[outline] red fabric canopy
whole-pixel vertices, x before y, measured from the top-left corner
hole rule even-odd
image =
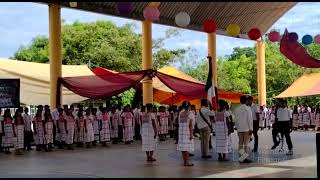
[[[61,79],[61,83],[67,88],[73,92],[81,96],[96,99],[109,97],[117,95],[139,84],[142,79],[147,75],[147,71],[138,71],[134,72],[128,72],[113,74],[113,73],[105,75],[82,76],[76,77],[66,77]]]
[[[314,58],[310,56],[306,49],[298,42],[290,42],[289,39],[289,34],[287,30],[288,29],[286,29],[281,40],[280,46],[280,50],[282,54],[283,54],[290,60],[294,63],[300,66],[307,68],[320,68],[320,60]]]

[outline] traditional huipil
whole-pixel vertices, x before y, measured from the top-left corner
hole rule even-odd
[[[306,109],[303,113],[303,124],[304,128],[308,128],[310,125],[311,116],[310,115],[310,111],[309,113]]]
[[[299,114],[297,113],[293,113],[292,116],[292,127],[294,128],[298,128],[299,126]]]
[[[315,124],[316,128],[315,126],[316,130],[318,130],[319,127],[320,129],[320,113],[318,112],[316,112],[315,117]]]
[[[16,124],[15,126],[16,138],[17,136],[16,140],[17,140],[15,144],[15,148],[16,150],[21,149],[25,148],[24,147],[24,124]]]
[[[84,116],[86,129],[87,130],[86,135],[86,142],[89,143],[94,141],[94,137],[93,122],[93,116],[91,115],[86,115]]]
[[[47,121],[45,123],[45,127],[46,135],[45,133],[46,140],[46,144],[53,144],[53,127],[54,123],[52,118],[50,117],[48,117]]]
[[[310,112],[310,125],[311,127],[315,127],[315,112]]]
[[[189,125],[190,123],[192,124],[194,116],[191,111],[183,111],[179,114],[178,119],[179,124],[178,135],[178,141],[177,150],[180,151],[186,151],[190,152],[194,151],[194,141],[192,138],[190,141],[190,136],[194,136],[191,134],[190,133]]]
[[[67,115],[65,121],[66,119],[66,144],[70,145],[73,144],[75,127],[75,121],[73,116],[71,115]]]
[[[36,116],[33,121],[33,123],[35,127],[34,131],[35,143],[37,145],[42,145],[46,144],[45,130],[44,127],[44,120],[42,120],[42,117],[38,117]]]
[[[8,117],[4,119],[3,124],[3,130],[4,136],[2,138],[2,147],[5,148],[9,148],[13,146],[14,144],[14,138],[15,134],[14,129],[14,124],[11,118]]]
[[[301,109],[298,114],[298,127],[303,127],[303,112]]]
[[[167,112],[158,112],[157,114],[159,117],[160,121],[160,125],[158,127],[159,135],[167,135],[168,133],[168,129],[169,113]]]
[[[220,111],[222,112],[217,112],[216,115],[215,123],[216,123],[215,129],[216,145],[216,152],[219,153],[229,153],[231,149],[231,144],[229,135],[228,130],[227,121],[226,119],[227,115],[225,111]]]
[[[57,136],[56,139],[58,141],[61,143],[64,143],[66,140],[66,123],[65,116],[63,115],[59,115],[57,123],[58,126],[56,136]]]
[[[100,137],[99,131],[100,127],[99,129],[99,123],[100,119],[97,119],[99,118],[95,115],[92,115],[93,123],[94,137],[94,141],[99,141],[99,135]]]
[[[78,120],[78,126],[76,130],[77,132],[77,142],[82,143],[84,143],[86,139],[85,126],[85,121],[83,116],[80,116]]]
[[[132,112],[124,112],[121,114],[121,118],[123,118],[124,122],[124,134],[123,132],[124,136],[124,141],[127,142],[133,141],[134,132],[133,129],[133,116]]]
[[[140,113],[142,118],[141,121],[141,127],[142,145],[142,151],[155,151],[157,144],[157,138],[154,138],[155,134],[154,129],[152,123],[152,121],[156,121],[156,118],[154,113],[148,112],[150,113],[144,112],[142,112]]]
[[[100,140],[102,142],[106,142],[110,141],[110,121],[108,113],[101,113],[101,123]]]
[[[111,138],[116,139],[118,138],[118,130],[119,122],[121,118],[120,119],[120,114],[116,111],[113,113],[111,113],[111,117],[110,121],[111,125]]]

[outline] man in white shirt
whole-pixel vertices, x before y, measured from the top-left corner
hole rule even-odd
[[[257,152],[258,150],[258,138],[259,122],[259,117],[260,111],[258,106],[254,103],[253,102],[253,97],[251,96],[249,96],[247,100],[247,105],[251,108],[253,121],[253,129],[254,143],[254,147],[253,152]]]
[[[201,148],[202,158],[210,158],[213,156],[208,155],[209,147],[210,139],[210,135],[212,131],[212,122],[209,120],[215,116],[215,115],[214,111],[211,111],[208,107],[208,100],[206,99],[202,99],[201,102],[201,108],[197,114],[197,126],[200,132],[201,144]]]
[[[237,129],[239,138],[239,155],[240,153],[239,162],[242,163],[248,163],[252,162],[251,160],[247,159],[249,155],[249,141],[253,131],[253,123],[252,112],[250,108],[246,105],[247,101],[247,97],[246,96],[242,96],[241,95],[240,100],[241,105],[235,109],[234,113],[235,117],[235,125]]]
[[[24,141],[25,139],[24,148],[25,149],[29,150],[27,151],[34,150],[31,147],[31,143],[33,140],[33,133],[31,128],[32,120],[31,115],[28,114],[29,110],[27,107],[25,107],[24,112],[22,116],[24,121],[25,131],[25,136]]]

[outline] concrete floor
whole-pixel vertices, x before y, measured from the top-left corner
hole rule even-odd
[[[74,178],[97,177],[171,177],[175,178],[190,177],[220,177],[257,178],[261,177],[268,178],[276,177],[291,178],[307,177],[316,178],[316,159],[315,132],[292,132],[292,139],[294,146],[294,155],[289,157],[282,153],[270,150],[272,143],[270,130],[259,131],[259,154],[250,156],[255,162],[247,165],[237,163],[238,152],[231,153],[228,157],[231,161],[227,162],[218,162],[216,153],[212,152],[215,158],[208,160],[203,160],[200,158],[199,141],[197,140],[195,155],[192,160],[195,165],[194,167],[186,167],[182,166],[181,154],[175,150],[176,146],[172,140],[159,143],[155,156],[158,161],[153,163],[147,163],[145,159],[145,155],[141,150],[140,141],[130,145],[119,144],[108,147],[97,147],[89,149],[83,148],[77,148],[73,151],[54,149],[54,152],[41,152],[31,151],[19,156],[12,154],[8,155],[0,154],[0,178],[12,177],[23,178],[41,177]],[[236,150],[238,140],[235,133],[233,136],[233,149]]]

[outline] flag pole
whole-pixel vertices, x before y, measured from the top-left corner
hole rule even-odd
[[[214,90],[215,92],[215,88],[214,79],[215,78],[213,72],[213,71],[212,56],[208,55],[207,57],[209,62],[209,72],[211,77],[211,81],[212,87]],[[213,110],[217,111],[217,109],[213,108],[214,105],[210,103],[209,103],[211,106]]]

